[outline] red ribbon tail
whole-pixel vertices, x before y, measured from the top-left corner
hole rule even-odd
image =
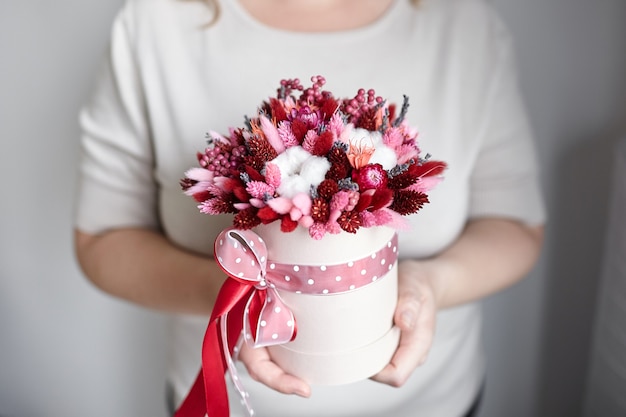
[[[189,417],[193,416],[204,417],[206,413],[206,405],[204,399],[205,391],[203,371],[201,369],[196,379],[184,401],[174,415],[174,417]]]
[[[217,298],[205,336],[202,349],[202,368],[183,403],[173,417],[203,417],[207,414],[211,417],[229,417],[229,410],[227,390],[224,377],[226,370],[226,362],[225,355],[232,352],[233,341],[229,340],[228,342],[230,352],[223,352],[220,331],[220,319],[226,314],[232,311],[237,312],[236,316],[240,315],[242,310],[238,306],[254,288],[234,280],[228,279],[224,283]],[[238,323],[229,326],[229,339],[240,333],[243,325],[242,317],[234,317],[233,323]]]

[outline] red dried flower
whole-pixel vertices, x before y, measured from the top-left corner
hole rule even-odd
[[[202,202],[214,196],[207,190],[196,193],[195,192],[192,196],[196,202]]]
[[[271,117],[276,120],[277,123],[283,121],[287,119],[287,114],[283,106],[278,99],[274,98],[271,98],[269,104],[271,111]]]
[[[318,156],[325,156],[329,152],[332,147],[334,139],[332,132],[328,131],[325,131],[319,135],[315,141],[311,150],[311,154]]]
[[[340,146],[335,146],[328,152],[327,158],[331,164],[340,164],[350,166],[350,164],[346,152]]]
[[[387,186],[389,189],[398,190],[403,189],[412,185],[418,180],[418,177],[414,175],[408,170],[407,170],[393,177],[389,178]]]
[[[446,163],[439,161],[427,161],[427,162],[411,164],[405,171],[389,179],[388,184],[388,188],[396,190],[407,188],[417,182],[419,178],[433,176],[441,174],[446,169]]]
[[[251,197],[249,193],[248,193],[243,185],[240,181],[241,185],[236,186],[233,190],[233,194],[238,201],[244,202],[248,202]]]
[[[276,220],[280,217],[280,214],[274,211],[271,207],[267,206],[264,207],[259,209],[257,213],[257,215],[263,224],[268,224]]]
[[[246,163],[243,167],[244,172],[247,173],[251,181],[264,181],[265,179],[263,175],[259,172],[259,170],[252,166],[247,164]]]
[[[387,189],[375,190],[371,189],[364,192],[360,194],[358,202],[354,210],[358,212],[369,211],[375,211],[388,206],[392,200],[393,196],[393,191]]]
[[[257,209],[252,206],[237,213],[234,217],[233,224],[235,228],[243,230],[248,230],[253,228],[261,224],[261,220],[257,217]]]
[[[426,194],[417,191],[409,190],[398,190],[394,192],[393,201],[390,207],[390,209],[397,212],[402,215],[413,214],[423,207],[423,205],[429,202],[428,197]]]
[[[378,110],[374,107],[365,111],[359,118],[355,126],[358,128],[362,128],[371,131],[376,131],[378,128]]]
[[[323,103],[320,107],[320,112],[324,120],[328,120],[335,112],[338,107],[339,107],[339,103],[334,99],[332,97],[328,97]]]
[[[306,134],[309,129],[306,123],[303,121],[299,119],[294,119],[291,124],[291,128],[294,135],[299,143],[302,143]]]
[[[281,231],[287,233],[294,231],[297,227],[298,224],[297,221],[292,220],[289,214],[282,216],[281,223]]]
[[[349,172],[349,168],[341,164],[332,164],[330,169],[326,172],[325,178],[330,179],[336,181],[338,181],[347,177],[348,177]]]
[[[445,162],[439,161],[428,161],[418,164],[414,164],[409,167],[411,174],[417,177],[428,177],[432,176],[439,175],[446,169],[447,165]]]
[[[318,195],[326,200],[330,200],[331,197],[339,191],[339,187],[336,181],[332,179],[326,179],[320,183],[317,189]]]
[[[361,225],[361,220],[358,212],[352,211],[344,211],[340,216],[337,221],[341,228],[347,232],[351,233],[355,233]]]
[[[311,216],[314,221],[318,223],[327,223],[330,213],[330,207],[328,202],[322,198],[315,198],[312,202],[311,212]]]
[[[331,149],[326,157],[331,163],[331,167],[327,173],[326,178],[338,181],[342,179],[347,178],[350,171],[352,167],[345,151],[339,147],[336,146],[331,148]]]
[[[246,158],[246,162],[253,166],[256,170],[261,170],[266,162],[270,161],[277,157],[278,155],[276,151],[264,137],[259,136],[255,136],[250,138],[247,143],[249,154]]]

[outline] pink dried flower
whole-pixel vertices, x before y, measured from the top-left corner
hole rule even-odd
[[[313,153],[314,145],[315,147],[315,142],[318,138],[318,133],[314,130],[309,130],[306,134],[303,141],[302,146],[302,147],[310,153]]]
[[[340,137],[343,133],[346,128],[346,126],[340,114],[336,113],[331,117],[328,127],[329,131],[331,131],[335,136],[336,137]]]
[[[267,140],[277,153],[281,153],[285,150],[285,146],[283,142],[275,125],[265,116],[260,115],[261,128]]]
[[[268,184],[264,182],[258,181],[251,181],[246,184],[246,190],[251,196],[255,198],[262,199],[266,196],[273,196],[274,192],[275,192],[275,188]]]
[[[201,212],[207,214],[214,215],[219,214],[228,213],[233,211],[233,207],[223,199],[219,197],[215,197],[201,203],[198,207]]]
[[[281,183],[281,173],[279,168],[275,163],[268,162],[265,166],[265,170],[264,177],[267,184],[275,188],[279,187]]]
[[[326,228],[324,224],[315,222],[310,226],[308,230],[310,235],[313,239],[318,240],[322,239],[326,232]]]
[[[278,124],[278,134],[286,149],[287,148],[298,145],[299,143],[294,134],[291,128],[291,123],[288,121],[284,121]]]

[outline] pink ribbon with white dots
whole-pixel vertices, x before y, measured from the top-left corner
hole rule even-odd
[[[249,230],[228,229],[218,235],[215,245],[215,257],[219,265],[230,278],[255,286],[256,291],[252,292],[244,310],[243,330],[246,342],[256,347],[260,347],[286,343],[295,338],[295,320],[292,312],[283,302],[276,289],[275,277],[267,271],[267,248],[260,236]]]

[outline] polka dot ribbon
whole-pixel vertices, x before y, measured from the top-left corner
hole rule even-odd
[[[222,232],[215,241],[215,256],[219,265],[230,278],[254,286],[256,290],[251,295],[244,310],[243,325],[243,330],[246,342],[255,347],[260,347],[286,343],[294,339],[296,334],[294,316],[290,309],[284,304],[279,295],[271,275],[267,274],[267,248],[261,237],[249,230],[237,230],[231,229]]]
[[[300,265],[276,263],[269,260],[267,248],[262,238],[250,230],[226,229],[215,240],[215,258],[228,277],[219,292],[209,323],[202,348],[202,368],[186,399],[176,413],[174,417],[229,417],[229,407],[224,375],[227,369],[250,417],[254,414],[248,399],[248,395],[239,381],[232,358],[233,353],[237,353],[239,336],[243,333],[245,342],[257,347],[287,343],[296,337],[296,321],[291,311],[280,298],[277,289],[298,293],[326,295],[352,291],[376,281],[392,269],[397,259],[397,234],[381,248],[370,255],[363,258],[339,264],[327,265]]]

